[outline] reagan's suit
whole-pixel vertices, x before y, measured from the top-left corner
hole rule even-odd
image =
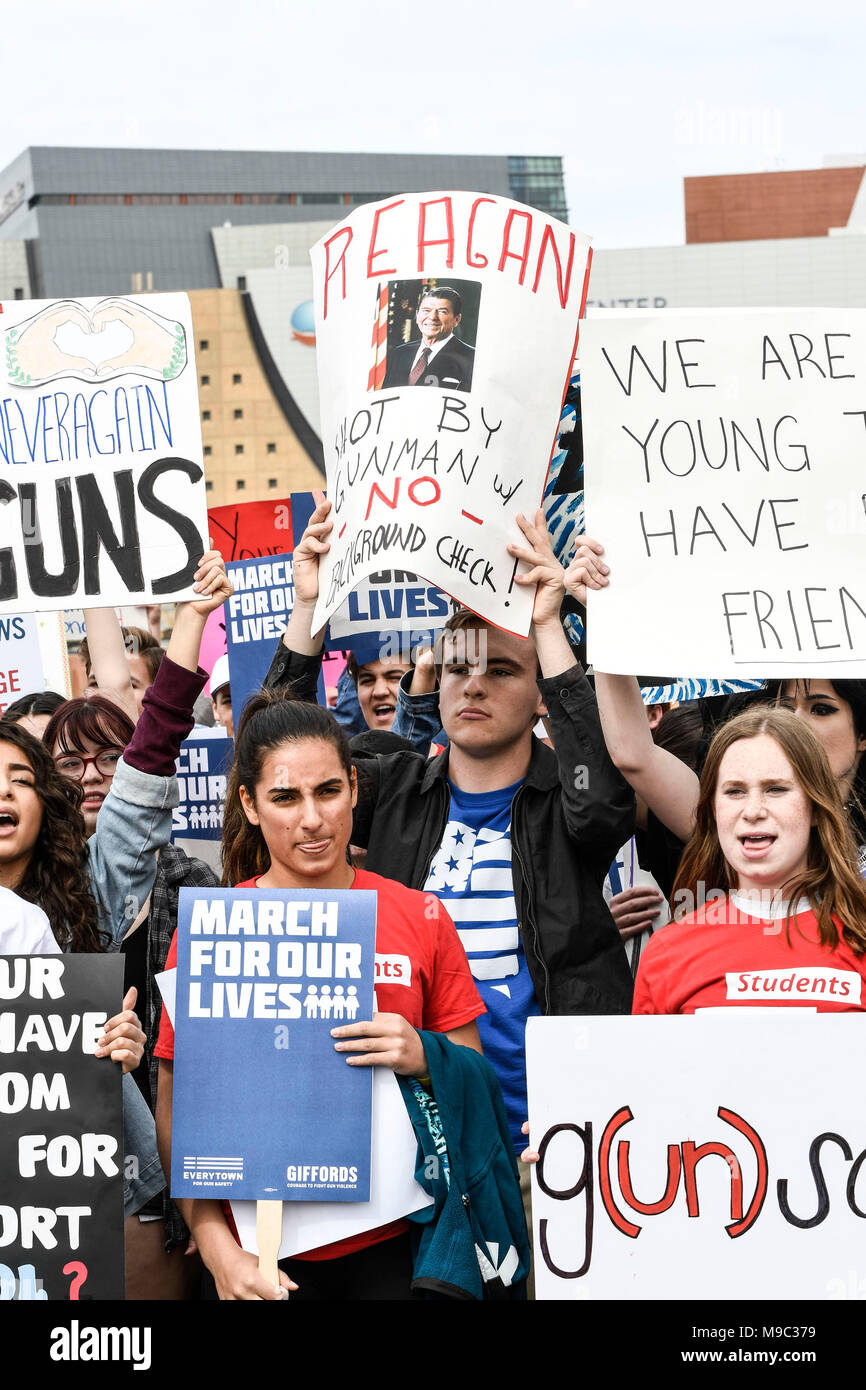
[[[420,386],[436,386],[446,389],[469,392],[471,388],[475,349],[454,336],[434,355],[416,384]],[[417,353],[422,344],[420,339],[394,348],[388,348],[386,373],[382,389],[408,385],[408,380]]]

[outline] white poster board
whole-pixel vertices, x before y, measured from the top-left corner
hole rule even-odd
[[[832,1015],[770,1008],[759,1012],[728,1009],[691,1016],[534,1018],[527,1024],[527,1066],[531,1142],[544,1158],[533,1170],[532,1200],[537,1297],[547,1299],[837,1299],[850,1271],[862,1266],[866,1199],[866,1110],[863,1100],[866,1035],[861,1014]]]
[[[45,688],[41,649],[36,621],[31,615],[0,617],[0,714],[24,695],[42,692]]]
[[[208,541],[199,408],[190,305],[183,293],[49,301],[7,301],[0,305],[3,387],[0,397],[0,502],[3,542],[0,551],[0,614],[152,602],[191,597],[194,571]]]
[[[590,318],[581,329],[580,355],[585,476],[586,533],[604,545],[612,576],[609,587],[589,594],[588,655],[596,669],[616,673],[669,669],[700,677],[866,676],[866,310],[769,310]]]
[[[312,249],[322,429],[334,525],[328,554],[322,557],[314,630],[322,627],[361,579],[378,570],[409,569],[507,631],[527,635],[534,593],[514,584],[515,564],[505,545],[521,538],[514,519],[518,510],[531,517],[539,505],[558,429],[587,284],[589,239],[537,210],[493,195],[418,192],[358,208]],[[441,316],[435,324],[424,314],[438,303]]]

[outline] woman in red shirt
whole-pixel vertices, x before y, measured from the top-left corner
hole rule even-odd
[[[418,1028],[445,1033],[452,1042],[481,1050],[475,1020],[484,1010],[454,925],[435,895],[413,891],[373,873],[353,869],[347,857],[358,784],[347,740],[332,714],[318,706],[264,692],[247,704],[237,733],[235,763],[228,784],[224,825],[224,882],[238,886],[325,892],[334,889],[373,889],[378,895],[376,954],[388,967],[377,973],[374,1019],[333,1028],[335,1047],[351,1066],[386,1066],[401,1074],[425,1078],[428,1068]],[[401,1221],[283,1262],[278,1290],[259,1275],[256,1258],[236,1243],[220,1202],[183,1200],[179,1203],[222,1299],[273,1299],[301,1285],[299,1297],[307,1299],[410,1298],[411,1267],[407,1222]],[[155,1053],[160,1059],[157,1125],[164,1167],[169,1162],[174,1035],[165,1010]],[[168,969],[176,962],[176,939],[165,964]]]
[[[866,885],[856,870],[857,857],[849,821],[825,751],[804,720],[783,709],[755,708],[726,723],[713,740],[703,769],[694,832],[684,853],[671,901],[679,906],[676,920],[653,935],[642,956],[635,986],[633,1013],[693,1013],[703,1009],[742,1005],[772,1007],[791,1005],[819,1011],[866,1010]]]

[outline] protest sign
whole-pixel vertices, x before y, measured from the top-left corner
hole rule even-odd
[[[373,660],[413,662],[418,648],[432,646],[449,616],[458,606],[449,596],[411,572],[386,570],[372,574],[357,585],[331,617],[325,634],[324,645],[326,651],[352,651],[360,665]],[[298,545],[316,505],[312,493],[292,494],[293,548]]]
[[[86,638],[86,627],[83,610],[78,608],[64,610],[64,632],[67,643],[78,643]]]
[[[386,570],[374,573],[360,583],[330,619],[325,646],[331,650],[351,650],[359,664],[377,660],[388,662],[414,662],[419,648],[432,647],[449,617],[459,606],[453,599],[412,572]]]
[[[123,1163],[121,1067],[94,1054],[107,1019],[119,1012],[123,991],[123,962],[121,956],[61,955],[0,958],[0,1114],[0,1171],[4,1187],[0,1209],[0,1300],[41,1300],[119,1299],[123,1297]]]
[[[329,1031],[335,1023],[372,1017],[377,895],[364,891],[312,891],[181,889],[179,894],[178,969],[176,985],[172,1165],[172,1194],[176,1197],[226,1197],[261,1200],[363,1202],[370,1197],[371,1069],[350,1067],[336,1050]]]
[[[431,1198],[414,1178],[418,1142],[395,1074],[386,1068],[374,1067],[373,1071],[373,1115],[370,1202],[338,1203],[315,1201],[283,1204],[279,1259],[348,1239],[398,1220],[410,1213],[431,1206]],[[258,1253],[256,1237],[256,1208],[255,1203],[232,1201],[232,1213],[243,1249]]]
[[[24,695],[43,691],[45,686],[39,637],[36,621],[32,615],[0,617],[0,715],[9,706]]]
[[[190,307],[185,294],[50,301],[7,301],[0,306],[0,331],[5,349],[5,374],[0,411],[0,504],[3,510],[3,545],[0,549],[0,614],[190,598],[197,561],[208,547],[199,412]]]
[[[177,779],[180,802],[172,811],[172,839],[220,840],[222,833],[227,778],[234,758],[234,741],[224,736],[222,729],[205,731],[197,730],[182,743],[177,765]]]
[[[334,525],[330,549],[320,564],[320,592],[312,629],[320,629],[361,580],[378,571],[400,569],[416,573],[498,625],[523,636],[529,631],[533,594],[514,584],[516,567],[505,546],[521,537],[513,517],[519,511],[532,515],[540,503],[572,360],[588,275],[589,239],[543,213],[500,197],[447,193],[408,193],[387,202],[361,206],[312,248],[322,428]]]
[[[292,548],[292,515],[290,498],[277,501],[258,501],[208,508],[209,533],[215,548],[220,550],[226,563],[290,552]]]
[[[866,455],[866,312],[859,310],[773,310],[589,319],[580,332],[587,533],[604,545],[612,574],[609,588],[588,594],[589,657],[596,669],[617,673],[670,670],[701,678],[866,675],[866,591],[863,562],[866,521],[863,480]]]
[[[527,1026],[527,1068],[531,1142],[542,1159],[533,1169],[532,1200],[537,1297],[548,1299],[825,1299],[838,1297],[848,1272],[862,1263],[866,1124],[861,1098],[866,1039],[858,1014],[819,1015],[802,1008],[747,1007],[685,1016],[530,1019]]]
[[[294,602],[291,556],[273,559],[263,558],[226,565],[235,592],[224,607],[232,703],[236,723],[249,697],[261,687],[291,613]],[[325,705],[324,686],[319,681],[319,703]]]

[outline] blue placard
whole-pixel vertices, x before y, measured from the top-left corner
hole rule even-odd
[[[329,1030],[336,1024],[372,1018],[375,950],[376,893],[364,890],[324,891],[233,889],[181,889],[179,896],[171,1188],[174,1197],[358,1202],[370,1199],[372,1069],[351,1067],[335,1047]]]
[[[194,733],[182,742],[180,755],[177,761],[177,779],[179,791],[179,805],[172,811],[172,839],[220,840],[222,832],[227,779],[233,762],[235,741],[219,733],[208,734]]]
[[[225,605],[227,646],[232,704],[236,729],[246,701],[261,688],[292,610],[294,602],[291,555],[262,557],[228,564],[226,568],[236,592]],[[319,704],[326,705],[324,685],[319,679]]]

